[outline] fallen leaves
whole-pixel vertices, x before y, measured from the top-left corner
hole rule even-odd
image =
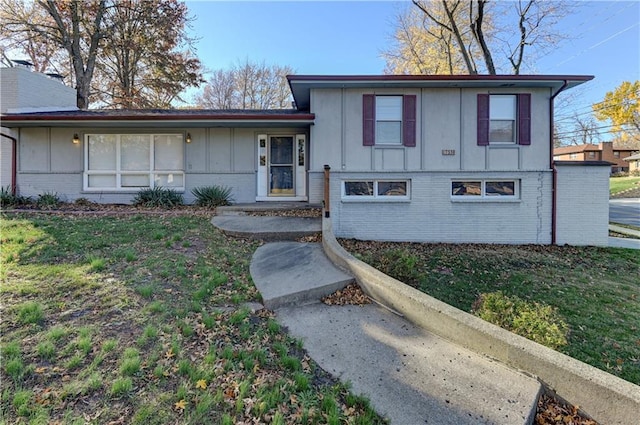
[[[368,304],[372,301],[364,293],[357,284],[353,283],[347,286],[343,289],[337,291],[332,294],[322,298],[322,302],[328,305],[361,305]]]
[[[186,407],[187,403],[186,400],[182,399],[181,400],[175,403],[174,408],[177,410],[184,411]]]
[[[554,397],[549,395],[543,394],[540,398],[538,404],[538,410],[535,421],[536,425],[597,425],[597,422],[581,415],[577,407],[565,404]]]

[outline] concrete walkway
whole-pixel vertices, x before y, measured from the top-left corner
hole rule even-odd
[[[276,311],[278,320],[286,327],[291,335],[302,340],[309,355],[325,370],[343,382],[350,382],[354,393],[366,396],[379,414],[389,419],[391,424],[408,425],[428,424],[449,425],[503,424],[508,425],[532,423],[541,386],[536,380],[507,367],[447,341],[374,304],[363,306],[331,306],[316,303],[308,306],[283,308]]]
[[[617,233],[630,236],[630,238],[609,237],[609,246],[614,247],[636,249],[640,249],[640,231],[617,225],[614,223],[609,223],[609,230]]]
[[[256,251],[251,263],[250,272],[267,308],[275,309],[277,318],[288,330],[291,335],[302,340],[310,356],[324,369],[343,382],[350,382],[354,392],[370,399],[374,408],[394,424],[406,425],[421,424],[505,424],[532,424],[541,387],[537,380],[441,338],[375,304],[364,306],[329,306],[319,303],[321,297],[345,286],[354,279],[326,258],[320,244],[291,242],[266,243]],[[239,215],[215,216],[211,223],[236,236],[256,238],[266,234],[273,240],[290,239],[301,232],[315,233],[321,230],[321,221],[313,219],[302,220],[285,217],[260,217]]]

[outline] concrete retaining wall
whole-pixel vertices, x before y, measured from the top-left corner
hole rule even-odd
[[[331,219],[323,218],[323,245],[326,254],[335,264],[351,272],[363,290],[375,300],[403,315],[412,322],[436,334],[462,346],[495,359],[509,366],[533,375],[563,398],[580,407],[590,416],[602,424],[621,425],[637,424],[640,416],[640,387],[579,361],[498,327],[431,297],[382,273],[352,256],[342,248],[334,237]]]

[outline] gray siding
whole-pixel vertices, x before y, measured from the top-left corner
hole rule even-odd
[[[0,187],[6,188],[10,186],[12,182],[11,180],[12,176],[12,147],[13,143],[11,139],[1,136],[0,137]],[[16,138],[16,134],[10,129],[2,127],[2,133]]]
[[[257,157],[256,150],[256,134],[307,134],[307,129],[247,128],[197,128],[151,129],[103,128],[22,128],[18,134],[19,164],[17,176],[18,194],[34,197],[45,192],[56,192],[64,201],[72,201],[80,197],[103,203],[130,203],[137,191],[83,191],[82,186],[85,156],[83,143],[73,145],[72,138],[76,132],[82,140],[85,133],[191,133],[192,143],[184,145],[185,190],[184,194],[185,202],[190,203],[194,201],[191,191],[195,186],[222,185],[232,187],[235,202],[254,202],[257,194],[256,181]]]
[[[316,123],[311,128],[311,171],[321,171],[324,164],[330,164],[333,170],[348,171],[403,171],[532,170],[549,169],[549,103],[550,93],[549,89],[516,90],[512,89],[492,90],[491,94],[503,94],[532,93],[532,142],[530,146],[510,145],[477,146],[477,94],[488,92],[480,89],[430,89],[382,89],[374,90],[352,89],[334,89],[312,90],[311,109],[316,115]],[[417,94],[417,147],[387,146],[362,146],[362,95],[366,93],[394,95]],[[443,150],[455,151],[455,155],[444,155]]]

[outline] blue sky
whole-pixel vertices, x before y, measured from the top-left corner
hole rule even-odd
[[[192,35],[199,38],[197,54],[208,69],[228,68],[234,63],[245,59],[276,65],[289,65],[299,74],[383,74],[385,63],[380,51],[389,48],[396,15],[411,4],[407,1],[394,2],[388,1],[209,1],[187,1],[190,12],[196,19],[192,26]],[[576,101],[575,108],[584,110],[592,103],[600,100],[624,80],[634,81],[640,78],[640,1],[580,1],[572,3],[576,6],[575,13],[561,21],[561,27],[571,38],[558,43],[556,50],[535,63],[536,73],[594,75],[597,79],[585,85]]]

